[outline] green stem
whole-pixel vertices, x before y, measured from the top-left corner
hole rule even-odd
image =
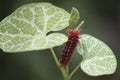
[[[76,30],[80,30],[81,26],[85,23],[84,22],[83,20],[77,27]]]
[[[71,79],[71,78],[78,69],[79,69],[80,65],[79,63],[75,68],[70,74],[69,76],[69,80]]]
[[[69,66],[66,66],[65,69],[68,76],[69,74]]]
[[[61,66],[57,57],[56,56],[55,52],[54,52],[53,48],[50,48],[50,49],[52,53],[52,55],[56,63],[56,64],[60,70],[63,76],[64,80],[69,80],[67,79],[68,75],[65,70],[64,67]]]
[[[53,49],[53,48],[50,49],[52,53],[52,55],[55,61],[57,66],[60,66],[59,62]]]

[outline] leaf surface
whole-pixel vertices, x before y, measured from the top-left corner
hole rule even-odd
[[[111,74],[115,72],[117,65],[116,57],[114,55],[111,49],[104,43],[100,40],[97,39],[92,36],[86,34],[82,34],[80,39],[80,43],[77,48],[78,53],[80,53],[83,57],[83,59],[80,65],[82,70],[86,73],[91,76],[97,76]]]
[[[19,52],[26,51],[37,50],[46,49],[61,45],[65,42],[66,42],[67,38],[66,36],[60,33],[52,33],[48,35],[46,34],[52,31],[58,31],[63,29],[69,25],[69,20],[70,14],[63,9],[61,8],[59,8],[49,3],[34,3],[32,4],[28,4],[21,7],[16,10],[10,15],[4,19],[0,22],[0,47],[3,51],[8,52]]]
[[[79,12],[74,6],[71,11],[70,19],[69,22],[69,26],[72,26],[78,22],[80,18]]]

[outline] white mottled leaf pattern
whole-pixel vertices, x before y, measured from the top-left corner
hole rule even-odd
[[[66,42],[67,38],[66,36],[60,33],[52,33],[48,35],[46,34],[49,32],[54,31],[58,31],[63,29],[69,25],[69,20],[70,14],[63,9],[61,8],[59,8],[49,3],[31,3],[33,4],[28,4],[21,7],[16,10],[10,15],[4,19],[0,22],[0,47],[3,51],[8,52],[19,52],[26,51],[37,50],[46,49],[61,45],[65,42]]]
[[[71,11],[70,19],[69,22],[69,26],[72,26],[78,22],[80,18],[79,12],[74,6]]]
[[[80,43],[77,48],[77,50],[83,57],[83,59],[80,65],[82,70],[86,73],[91,76],[97,76],[111,74],[115,72],[117,66],[117,62],[115,57],[112,51],[106,44],[99,40],[91,36],[86,34],[82,34],[80,39]]]

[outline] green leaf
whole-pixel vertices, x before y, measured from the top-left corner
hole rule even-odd
[[[77,23],[79,20],[80,19],[79,12],[74,6],[71,11],[71,13],[69,22],[69,26],[71,26]]]
[[[0,22],[0,47],[3,51],[8,52],[19,52],[26,51],[37,50],[46,49],[61,45],[65,42],[66,42],[67,38],[66,36],[60,33],[52,33],[48,35],[46,34],[52,31],[58,31],[63,29],[69,25],[69,20],[70,14],[63,9],[61,8],[59,8],[49,3],[34,3],[32,4],[28,4],[21,7],[16,10],[10,15],[4,19]]]
[[[112,51],[106,44],[99,40],[91,36],[86,34],[82,34],[80,39],[80,43],[77,48],[77,50],[83,57],[83,59],[80,65],[81,65],[81,69],[86,73],[91,76],[97,76],[111,74],[115,72],[117,65],[116,57],[114,55]]]

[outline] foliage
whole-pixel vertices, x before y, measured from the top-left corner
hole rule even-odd
[[[80,43],[77,48],[78,53],[81,55],[82,55],[83,59],[74,70],[70,73],[69,72],[69,66],[65,67],[60,67],[60,64],[58,59],[57,58],[53,49],[53,47],[59,46],[63,44],[63,43],[67,41],[67,36],[64,35],[64,34],[57,32],[67,27],[68,26],[72,26],[78,22],[79,20],[79,12],[76,8],[72,8],[71,13],[70,15],[68,12],[61,8],[55,6],[50,3],[34,3],[32,4],[28,4],[21,7],[16,10],[10,15],[4,19],[0,22],[0,47],[3,51],[8,52],[22,52],[26,51],[37,50],[50,49],[52,53],[54,59],[57,65],[60,69],[63,75],[64,79],[65,80],[70,80],[73,75],[79,67],[86,73],[91,76],[97,76],[110,74],[114,73],[116,69],[117,63],[116,59],[112,51],[106,44],[99,40],[87,34],[83,34],[79,36],[82,37],[79,39]],[[79,27],[84,23],[82,21],[82,24],[80,23]],[[75,29],[80,29],[78,28],[77,28]]]

